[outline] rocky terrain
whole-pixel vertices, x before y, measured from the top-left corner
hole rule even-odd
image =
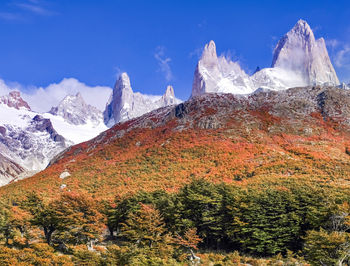
[[[148,112],[158,108],[176,104],[181,102],[180,100],[175,98],[174,89],[170,86],[168,86],[164,95],[162,96],[152,96],[144,95],[140,93],[134,93],[132,89],[129,77],[126,73],[122,73],[118,79],[115,85],[113,92],[104,112],[104,120],[106,125],[110,127],[120,122],[123,122],[128,120],[142,115]]]
[[[191,175],[208,178],[209,180],[231,182],[238,179],[255,176],[244,180],[255,182],[267,178],[287,177],[292,178],[310,178],[326,180],[347,180],[347,176],[350,171],[350,159],[346,152],[350,141],[350,122],[348,118],[350,113],[350,91],[331,86],[310,86],[279,91],[271,91],[261,90],[251,95],[211,94],[194,97],[183,103],[158,109],[142,116],[116,125],[92,140],[69,148],[54,159],[46,170],[29,179],[8,187],[2,192],[11,193],[23,186],[35,187],[41,190],[49,189],[43,182],[50,185],[51,193],[58,193],[64,184],[64,189],[77,189],[105,197],[118,191],[125,193],[142,189],[150,190],[165,187],[171,190],[179,187],[188,181]],[[60,174],[69,172],[68,177],[61,179]]]
[[[304,20],[299,20],[293,28],[285,35],[280,40],[275,47],[272,62],[271,68],[258,69],[250,76],[241,68],[238,62],[233,62],[229,59],[222,56],[217,56],[215,43],[212,41],[205,46],[202,56],[198,63],[195,71],[192,89],[192,96],[197,96],[206,93],[223,93],[248,94],[260,88],[266,88],[272,90],[282,90],[293,87],[325,84],[332,85],[339,85],[339,81],[328,55],[324,39],[323,38],[316,40],[310,26]]]
[[[169,84],[163,96],[147,95],[133,91],[128,73],[122,73],[118,78],[104,112],[90,105],[86,104],[81,94],[67,95],[56,107],[52,107],[49,113],[39,114],[31,110],[27,102],[21,98],[20,93],[15,91],[5,96],[0,97],[0,152],[5,169],[7,164],[13,171],[4,170],[4,184],[10,180],[9,173],[13,173],[13,179],[19,179],[17,175],[28,176],[45,168],[53,158],[61,158],[61,153],[69,146],[87,141],[97,136],[98,143],[112,141],[105,138],[115,132],[112,137],[121,136],[135,129],[146,129],[163,127],[175,118],[177,125],[173,130],[179,131],[194,129],[224,129],[233,119],[249,132],[257,123],[257,115],[275,118],[284,123],[284,129],[271,125],[268,130],[279,132],[293,132],[299,130],[312,134],[320,130],[311,125],[315,114],[320,114],[324,121],[332,121],[342,128],[348,127],[348,85],[339,82],[331,62],[323,39],[316,39],[309,25],[300,19],[291,30],[279,40],[275,48],[271,68],[256,69],[253,75],[249,75],[240,67],[239,63],[217,55],[215,41],[210,41],[205,47],[195,70],[190,101],[183,103],[175,97],[174,89]],[[109,128],[113,129],[109,132],[103,132]],[[115,131],[118,127],[123,129]]]
[[[65,121],[74,125],[83,125],[88,123],[92,123],[93,125],[97,126],[101,123],[103,123],[103,117],[102,112],[97,109],[96,107],[86,104],[81,94],[77,93],[75,96],[71,95],[66,96],[59,104],[57,107],[52,107],[49,113],[54,115],[63,117]]]
[[[0,173],[0,181],[2,185],[15,180],[29,176],[45,168],[53,157],[71,145],[77,143],[90,139],[94,137],[107,128],[103,123],[102,112],[93,107],[86,104],[80,95],[74,96],[67,96],[58,107],[52,108],[51,113],[39,114],[31,110],[27,102],[22,99],[19,92],[11,92],[9,95],[1,97],[0,104],[0,150],[2,166]]]

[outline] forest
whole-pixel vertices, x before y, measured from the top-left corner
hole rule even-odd
[[[194,179],[176,192],[167,192],[163,190],[143,191],[116,197],[112,200],[97,199],[86,193],[64,191],[54,198],[47,198],[36,192],[27,193],[19,198],[2,199],[0,214],[0,230],[1,236],[0,265],[200,265],[243,265],[247,263],[255,265],[343,265],[350,262],[350,194],[348,189],[341,189],[305,180],[268,181],[264,183],[250,184],[244,187],[226,183],[214,183],[201,179]]]

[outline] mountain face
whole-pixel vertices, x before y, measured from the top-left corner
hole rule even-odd
[[[316,40],[310,27],[305,20],[299,20],[295,26],[279,41],[274,51],[272,64],[271,68],[280,68],[292,71],[300,75],[304,79],[306,84],[325,84],[337,85],[340,83],[338,79],[329,57],[324,39],[322,38]]]
[[[166,92],[163,96],[152,96],[144,95],[140,93],[134,93],[131,86],[129,77],[126,73],[122,73],[118,79],[116,83],[112,94],[104,112],[104,121],[107,126],[111,127],[115,124],[121,122],[140,116],[152,110],[169,105],[175,104],[181,101],[175,98],[174,91],[172,87],[168,85]]]
[[[73,96],[67,96],[58,106],[51,109],[50,113],[39,114],[32,111],[28,104],[22,99],[19,92],[11,92],[9,95],[1,97],[0,104],[0,185],[29,176],[45,168],[52,158],[70,146],[90,139],[107,129],[103,122],[102,112],[91,106],[86,104],[80,94]]]
[[[118,124],[89,141],[69,148],[54,160],[48,168],[32,177],[0,189],[0,193],[16,194],[29,187],[41,192],[60,193],[62,184],[67,189],[91,193],[98,197],[109,198],[139,191],[153,191],[159,189],[175,191],[194,178],[203,178],[209,181],[234,183],[239,186],[284,180],[313,180],[329,185],[334,182],[338,185],[348,183],[350,171],[350,160],[347,152],[350,141],[350,91],[334,87],[320,86],[303,87],[278,91],[260,90],[248,95],[220,94],[207,94],[194,97],[180,105],[163,107],[136,118]],[[69,176],[63,179],[59,176],[69,171]]]
[[[198,63],[195,71],[192,89],[192,96],[196,96],[207,93],[220,93],[249,94],[259,88],[264,88],[272,90],[282,90],[293,87],[315,85],[338,85],[339,81],[329,58],[324,39],[320,39],[316,40],[310,27],[304,20],[299,20],[295,26],[280,40],[275,48],[271,68],[257,69],[252,76],[247,75],[241,68],[237,62],[233,62],[223,56],[217,57],[215,43],[212,41],[205,46],[202,56]]]
[[[20,177],[21,175],[25,176],[28,175],[28,174],[24,168],[19,165],[8,158],[0,154],[0,186],[6,185],[7,184],[17,179],[16,178],[16,177]]]
[[[229,93],[240,94],[249,93],[254,90],[254,86],[248,75],[241,68],[239,64],[231,61],[222,56],[218,58],[216,51],[216,46],[213,40],[205,46],[204,50],[195,70],[194,79],[192,89],[192,97],[207,93]]]
[[[7,95],[0,97],[0,104],[4,104],[8,106],[8,107],[12,107],[18,110],[21,109],[25,109],[30,111],[31,109],[28,104],[28,103],[23,100],[20,95],[20,92],[16,91],[12,91]]]
[[[102,112],[93,106],[86,104],[81,94],[77,93],[76,95],[68,95],[60,102],[58,106],[51,109],[49,113],[42,114],[44,118],[50,119],[55,129],[61,135],[72,144],[76,144],[90,139],[96,136],[103,131],[107,129],[106,125],[104,124]]]
[[[54,115],[63,117],[65,121],[71,124],[76,125],[83,125],[91,122],[95,126],[102,122],[103,123],[103,113],[93,106],[86,104],[81,94],[77,93],[75,96],[71,95],[66,96],[59,104],[58,106],[51,109],[49,113]]]
[[[25,177],[41,170],[45,168],[51,158],[69,146],[65,139],[55,131],[50,120],[43,117],[34,112],[30,111],[29,105],[21,98],[19,92],[11,93],[6,98],[8,99],[7,103],[0,104],[0,151],[2,162],[2,167],[9,166],[9,170],[1,171],[0,180],[1,184],[17,179],[20,177]]]

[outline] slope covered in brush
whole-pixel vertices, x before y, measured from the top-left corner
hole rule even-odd
[[[161,189],[174,192],[193,179],[202,178],[214,182],[225,182],[244,186],[250,183],[279,182],[283,180],[322,182],[329,185],[349,186],[350,160],[348,148],[350,144],[349,126],[350,122],[350,92],[332,87],[307,87],[295,88],[280,92],[260,91],[248,97],[229,94],[214,94],[197,97],[175,107],[167,107],[156,110],[141,117],[117,125],[90,141],[72,147],[55,159],[47,169],[28,179],[1,188],[0,193],[4,196],[16,196],[28,190],[39,191],[48,196],[58,194],[63,190],[88,192],[100,198],[107,198],[143,190],[150,191]]]

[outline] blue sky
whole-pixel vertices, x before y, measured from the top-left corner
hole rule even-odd
[[[143,1],[131,0],[125,1],[110,0],[0,0],[0,78],[8,83],[17,82],[27,90],[35,87],[45,87],[52,83],[58,83],[64,78],[74,77],[90,86],[102,85],[112,87],[119,72],[124,71],[128,72],[134,90],[149,94],[163,94],[167,84],[172,84],[178,97],[185,100],[190,96],[194,69],[202,48],[211,38],[216,42],[218,53],[224,53],[239,61],[246,72],[252,72],[257,66],[264,67],[270,66],[272,58],[272,49],[279,39],[301,18],[305,19],[311,26],[317,38],[322,37],[326,39],[330,55],[339,77],[343,81],[350,81],[350,3],[346,1],[224,1],[193,1],[189,0],[159,1],[153,0]]]

